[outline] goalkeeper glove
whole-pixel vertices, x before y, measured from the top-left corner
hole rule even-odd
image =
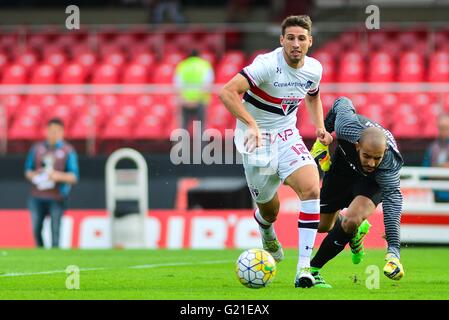
[[[311,154],[319,165],[322,171],[325,172],[329,170],[331,165],[331,161],[329,151],[329,147],[324,145],[317,139],[312,147],[311,152]]]
[[[384,257],[387,262],[383,269],[384,275],[393,280],[400,280],[404,275],[404,269],[398,258],[396,258],[393,254],[389,253]]]

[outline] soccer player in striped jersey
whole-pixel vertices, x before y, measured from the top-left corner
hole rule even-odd
[[[225,106],[237,119],[234,141],[237,149],[242,155],[246,179],[253,198],[258,207],[254,215],[261,233],[263,246],[279,263],[283,258],[283,251],[275,233],[273,225],[278,215],[280,203],[276,192],[282,182],[293,189],[301,200],[301,204],[298,222],[299,234],[299,256],[295,281],[295,287],[311,287],[314,283],[314,279],[310,272],[310,258],[314,244],[319,221],[319,174],[315,161],[304,144],[296,126],[296,111],[304,99],[311,119],[316,128],[316,137],[325,145],[332,143],[332,137],[324,128],[322,105],[319,93],[319,84],[322,74],[322,66],[318,61],[305,55],[312,44],[311,21],[308,16],[289,16],[282,22],[281,47],[269,53],[260,55],[224,86],[220,93],[220,97]]]
[[[400,177],[399,172],[403,164],[403,159],[397,147],[396,141],[390,132],[377,123],[363,116],[357,114],[351,100],[345,97],[340,97],[334,103],[325,120],[325,128],[330,132],[335,131],[338,144],[331,160],[329,156],[329,147],[322,145],[318,140],[313,146],[311,152],[325,173],[321,189],[321,214],[318,232],[329,232],[311,262],[311,271],[315,278],[315,286],[328,288],[332,287],[324,281],[319,272],[325,264],[343,250],[346,244],[350,244],[353,263],[359,263],[364,255],[363,240],[370,226],[366,220],[374,211],[377,205],[382,201],[386,237],[388,248],[385,258],[387,262],[384,268],[384,274],[391,279],[398,280],[403,277],[404,271],[400,261],[400,221],[403,199],[400,189]],[[340,215],[340,209],[348,208],[345,215]]]

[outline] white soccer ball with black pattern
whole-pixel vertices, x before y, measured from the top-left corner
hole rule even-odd
[[[239,257],[236,263],[236,274],[240,283],[249,288],[261,288],[266,286],[273,281],[276,273],[276,262],[270,253],[262,249],[250,249],[243,252]]]

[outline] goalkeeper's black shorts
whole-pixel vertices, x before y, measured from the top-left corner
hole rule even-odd
[[[325,173],[322,183],[320,201],[320,213],[334,213],[337,211],[348,207],[355,197],[361,195],[371,199],[376,207],[382,200],[381,190],[377,183],[373,178],[367,177],[355,173],[349,174],[347,169],[338,168],[340,164],[334,162],[329,171]]]

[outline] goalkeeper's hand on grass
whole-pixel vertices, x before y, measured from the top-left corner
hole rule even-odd
[[[384,275],[393,280],[400,280],[404,275],[404,269],[398,258],[396,258],[393,254],[389,253],[387,253],[386,257],[385,255],[386,264],[383,269]]]
[[[329,147],[324,145],[317,139],[312,147],[311,152],[311,154],[320,167],[323,172],[325,172],[329,170],[331,165],[331,161],[329,151]]]

